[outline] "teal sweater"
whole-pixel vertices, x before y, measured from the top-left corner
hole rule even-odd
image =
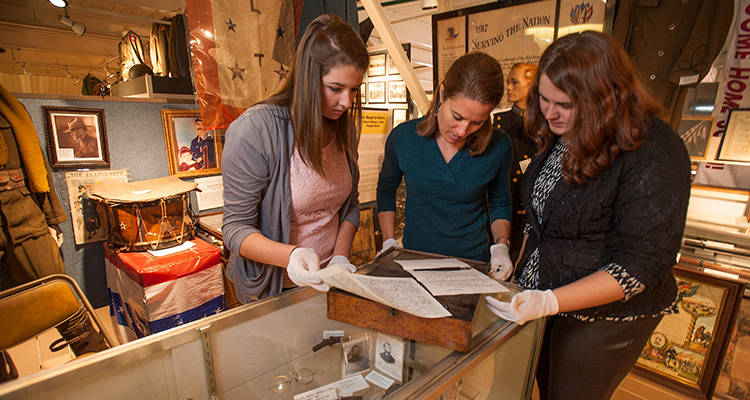
[[[416,128],[421,119],[406,121],[392,130],[386,142],[384,159],[377,186],[377,211],[396,211],[396,191],[403,176],[406,188],[405,221],[403,243],[405,248],[415,250],[488,262],[491,240],[488,228],[488,210],[490,222],[500,219],[510,220],[511,214],[509,184],[509,169],[512,158],[510,139],[504,132],[495,130],[491,141],[483,153],[470,157],[468,147],[462,148],[449,162],[445,162],[433,135],[419,136]]]

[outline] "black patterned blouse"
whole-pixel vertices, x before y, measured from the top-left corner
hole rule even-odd
[[[551,150],[537,179],[534,183],[532,198],[532,206],[541,226],[541,219],[547,198],[557,183],[563,178],[561,169],[563,165],[561,161],[568,148],[568,144],[565,140],[561,139],[556,142],[555,147]],[[618,263],[610,263],[600,268],[618,281],[626,296],[620,301],[626,301],[645,290],[645,286],[637,279],[629,275],[626,269]],[[539,281],[539,253],[537,247],[530,256],[519,278],[519,284],[528,289],[537,289]],[[602,319],[612,321],[628,321],[645,316],[611,317],[593,318],[589,316],[579,315],[573,312],[559,314],[585,321],[593,321],[597,319]],[[677,300],[671,305],[660,313],[664,315],[677,312]],[[528,222],[523,233],[528,234],[531,228]]]

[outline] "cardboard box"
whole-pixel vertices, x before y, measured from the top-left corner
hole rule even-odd
[[[222,267],[219,249],[199,239],[189,241],[194,247],[173,254],[157,257],[147,252],[110,252],[105,242],[105,260],[107,280],[110,302],[110,312],[118,339],[123,343],[158,332],[220,312],[225,309]]]
[[[328,318],[334,320],[418,341],[437,345],[451,349],[465,352],[469,351],[472,333],[472,326],[477,305],[480,299],[480,294],[435,297],[453,316],[444,318],[432,319],[419,317],[397,310],[385,305],[333,288],[327,294]],[[456,258],[402,249],[392,248],[361,269],[362,272],[372,276],[393,277],[412,277],[395,260],[443,258]],[[460,259],[485,274],[488,264],[472,260]]]

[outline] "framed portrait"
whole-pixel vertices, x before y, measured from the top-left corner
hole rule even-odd
[[[347,377],[369,370],[371,367],[371,357],[370,353],[371,348],[370,341],[366,333],[362,336],[356,337],[346,341],[342,341],[343,360],[342,365],[342,376]]]
[[[402,381],[402,375],[404,359],[404,346],[403,339],[381,333],[376,335],[375,367],[386,375],[400,382]]]
[[[63,108],[42,106],[45,122],[45,130],[47,142],[47,148],[51,166],[55,168],[93,168],[110,166],[106,129],[103,109],[83,108]]]
[[[367,77],[380,76],[384,76],[386,73],[386,52],[381,52],[383,53],[371,54],[369,58],[369,64],[367,72]]]
[[[717,159],[725,161],[731,161],[750,162],[750,109],[732,109],[729,114],[727,126],[721,141]]]
[[[381,81],[379,82],[368,82],[367,89],[368,90],[367,103],[370,104],[385,103],[386,97],[386,82]]]
[[[204,131],[199,110],[194,109],[178,110],[161,109],[170,176],[174,175],[182,177],[189,177],[221,174],[220,164],[222,147],[221,131]]]
[[[407,103],[407,89],[404,81],[388,81],[388,103]]]
[[[366,104],[367,100],[367,83],[365,82],[363,82],[360,87],[360,91],[361,101],[362,104]]]
[[[683,140],[690,156],[694,160],[705,160],[714,123],[715,117],[683,117],[680,122],[678,133]]]
[[[677,281],[679,313],[665,316],[650,337],[636,364],[635,372],[646,376],[654,381],[701,399],[711,399],[716,386],[721,359],[728,345],[727,334],[733,323],[744,291],[744,283],[737,280],[722,278],[700,272],[690,266],[676,265],[673,270]]]

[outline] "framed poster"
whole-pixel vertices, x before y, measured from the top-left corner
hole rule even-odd
[[[725,161],[731,161],[750,162],[750,109],[734,109],[729,112],[727,127],[722,138],[717,159]]]
[[[744,284],[740,281],[720,278],[699,272],[693,268],[677,265],[673,270],[677,281],[679,313],[665,316],[652,334],[636,364],[635,372],[645,375],[654,381],[676,389],[702,399],[711,399],[717,381],[720,362],[728,343],[726,334],[733,323],[743,294]]]
[[[370,56],[368,69],[367,74],[368,77],[379,76],[384,76],[386,73],[386,54],[384,51],[383,53],[371,54]]]
[[[738,400],[747,400],[750,396],[750,296],[747,295],[743,297],[737,317],[731,333],[726,353],[721,363],[718,380],[714,394],[715,398]]]
[[[520,62],[537,63],[546,47],[556,38],[557,8],[558,0],[522,0],[522,1],[490,3],[444,13],[433,16],[433,64],[434,84],[442,81],[444,75],[455,59],[468,52],[477,50],[487,53],[499,61],[506,75],[514,63]]]
[[[220,131],[207,131],[203,129],[199,110],[195,109],[175,110],[161,109],[165,141],[170,175],[176,175],[182,177],[188,177],[220,174],[221,146],[221,138],[217,137]]]
[[[51,167],[59,168],[64,167],[77,168],[106,167],[110,165],[105,121],[103,109],[83,108],[64,108],[43,106],[42,110],[44,115],[47,146]]]
[[[116,170],[78,171],[65,173],[71,215],[71,219],[74,235],[74,241],[78,245],[106,240],[109,227],[107,216],[108,206],[101,202],[89,197],[88,192],[89,186],[101,183],[128,183],[128,169],[118,169]]]
[[[386,99],[386,82],[382,81],[377,82],[368,82],[367,89],[368,89],[367,104],[381,103],[385,103]]]
[[[367,98],[367,83],[365,82],[363,82],[360,87],[360,92],[361,102],[362,104],[366,104]]]
[[[694,160],[705,160],[714,123],[716,117],[683,117],[680,122],[678,133],[683,140],[690,156]]]
[[[404,81],[388,81],[388,103],[407,103],[407,89]]]

